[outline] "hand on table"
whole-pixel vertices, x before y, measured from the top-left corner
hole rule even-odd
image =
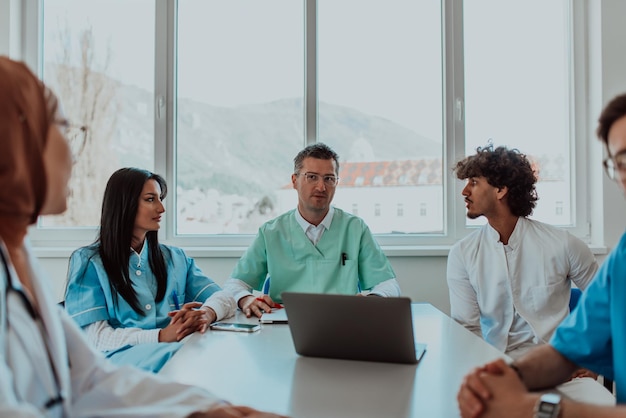
[[[288,418],[284,416],[276,414],[259,411],[245,406],[235,406],[227,404],[221,404],[203,412],[196,412],[188,416],[188,418],[238,418],[242,417],[249,418]]]
[[[270,312],[272,308],[282,307],[281,305],[273,301],[269,295],[264,295],[258,298],[252,295],[243,298],[238,302],[239,306],[244,314],[249,317],[253,314],[260,318],[264,312]]]

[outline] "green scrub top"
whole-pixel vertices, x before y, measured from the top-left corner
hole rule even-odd
[[[387,258],[362,219],[336,208],[331,223],[316,246],[311,242],[297,221],[294,209],[264,224],[260,229],[254,241],[236,265],[231,277],[244,281],[255,289],[260,291],[266,278],[271,277],[270,297],[275,301],[282,302],[280,295],[283,291],[318,293],[356,294],[359,289],[368,290],[384,281],[395,278],[395,274]]]

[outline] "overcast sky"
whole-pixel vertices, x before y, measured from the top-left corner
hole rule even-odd
[[[566,32],[564,2],[536,0],[520,2],[509,0],[473,0],[465,4],[466,140],[470,150],[492,138],[496,144],[511,144],[528,153],[563,152],[568,140],[568,77],[563,71],[569,58],[563,36]],[[318,44],[318,93],[321,101],[353,108],[368,114],[387,118],[433,140],[442,141],[442,102],[441,12],[437,1],[391,0],[318,0]],[[261,103],[289,97],[302,97],[304,85],[304,2],[293,0],[181,0],[179,4],[178,87],[179,95],[219,106]],[[54,35],[67,20],[76,33],[90,24],[96,37],[98,52],[111,48],[110,74],[125,83],[152,90],[154,85],[154,0],[47,0],[44,4],[46,28],[44,50],[48,61],[65,48]]]

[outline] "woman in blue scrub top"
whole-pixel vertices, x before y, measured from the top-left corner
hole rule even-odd
[[[157,237],[161,219],[165,209],[162,201],[167,193],[166,182],[162,177],[149,171],[135,168],[124,168],[115,172],[108,181],[104,194],[99,237],[94,244],[77,250],[71,255],[65,299],[65,307],[73,319],[85,330],[90,341],[116,363],[131,364],[157,372],[177,350],[181,339],[194,332],[206,332],[210,323],[232,315],[236,308],[233,300],[214,282],[204,274],[180,248],[160,244]]]

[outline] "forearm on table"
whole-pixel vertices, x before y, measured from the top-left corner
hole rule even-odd
[[[242,299],[248,296],[252,296],[252,287],[245,282],[239,279],[234,278],[230,278],[224,283],[223,290],[231,295],[236,303],[236,307],[241,308],[241,304],[240,303]]]
[[[513,363],[518,371],[526,387],[530,390],[537,390],[554,387],[568,380],[571,376],[578,366],[570,361],[548,344],[544,344],[530,351],[525,355]]]
[[[371,289],[369,293],[372,294],[381,296],[386,297],[399,297],[401,294],[401,292],[399,284],[395,278],[393,278],[384,281],[376,285]]]
[[[592,404],[583,403],[572,401],[568,399],[562,399],[561,404],[561,411],[559,418],[626,418],[626,407],[622,406],[611,407],[607,406],[600,406]]]
[[[216,316],[216,320],[219,320],[230,317],[234,315],[237,307],[235,301],[230,292],[222,290],[215,293],[208,298],[202,305],[211,309],[215,312]]]
[[[88,325],[83,328],[86,333],[88,339],[94,347],[100,351],[106,351],[116,349],[125,345],[135,345],[144,343],[159,342],[159,329],[146,330],[138,328],[114,328],[109,325],[107,321],[98,321]]]

